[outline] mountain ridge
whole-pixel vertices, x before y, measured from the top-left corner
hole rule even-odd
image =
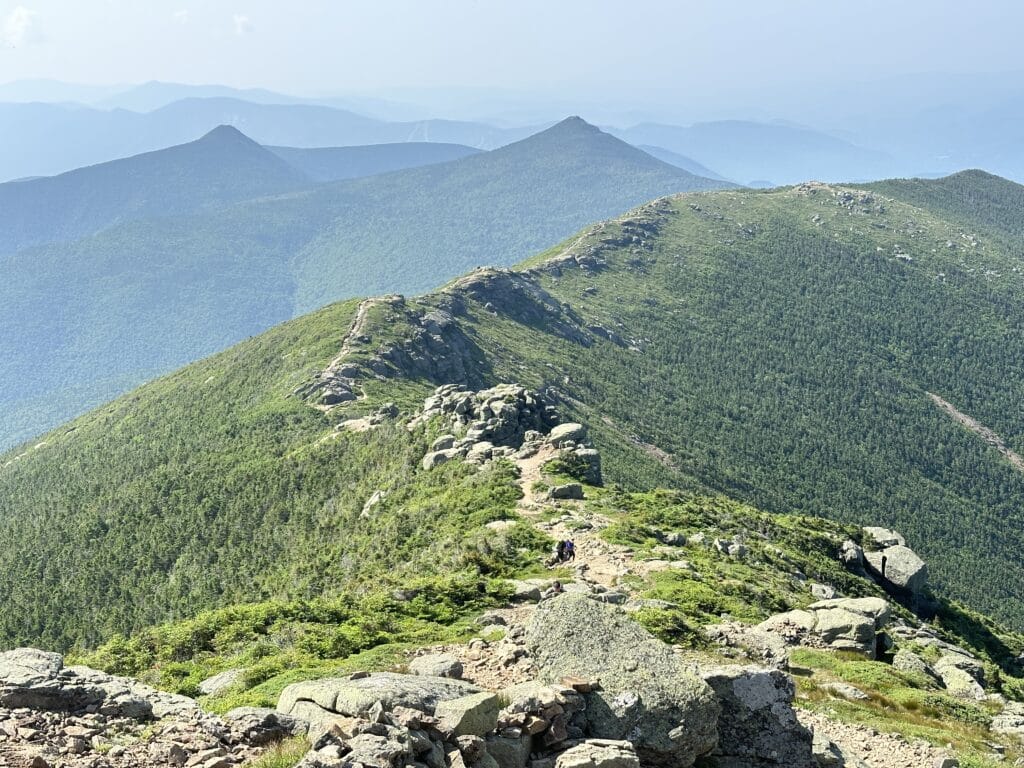
[[[9,528],[15,519],[33,518],[32,530],[59,537],[62,526],[92,518],[100,542],[134,541],[125,525],[158,506],[153,489],[183,482],[182,498],[160,500],[164,520],[214,537],[174,543],[176,569],[191,573],[217,541],[219,566],[206,568],[190,595],[246,595],[252,580],[232,575],[247,547],[228,533],[242,528],[284,547],[290,525],[314,536],[323,507],[350,482],[344,515],[356,515],[373,491],[418,478],[418,462],[435,434],[410,439],[403,429],[362,430],[382,408],[408,412],[438,384],[518,381],[556,400],[568,418],[588,425],[607,479],[626,488],[670,487],[720,492],[770,511],[822,515],[850,523],[891,525],[914,537],[931,566],[937,588],[1018,626],[1015,530],[1024,479],[997,450],[937,409],[926,393],[940,394],[1017,448],[1022,430],[1012,406],[1019,394],[1010,369],[1018,355],[1016,255],[982,235],[951,250],[945,244],[960,225],[876,192],[814,183],[767,192],[735,190],[667,197],[591,228],[515,269],[479,269],[424,297],[378,300],[363,305],[359,334],[349,334],[360,303],[334,304],[153,383],[42,438],[40,447],[6,455],[0,473],[0,499],[22,499],[0,510],[12,544],[0,573],[18,605],[27,599],[12,563],[25,562],[22,546],[56,547]],[[127,570],[157,587],[173,543],[155,530]],[[352,478],[360,465],[347,454],[376,460],[373,477]],[[55,460],[63,466],[62,490],[47,480]],[[67,563],[80,555],[61,545],[52,567]],[[106,487],[105,498],[84,504],[86,487]],[[178,584],[160,598],[184,610]],[[299,475],[303,475],[301,498],[285,494]],[[134,441],[135,424],[148,424],[146,441]],[[285,589],[278,570],[265,589]],[[110,626],[133,620],[118,608]],[[214,516],[206,527],[195,518],[204,509]],[[302,548],[280,555],[284,567]],[[254,512],[252,493],[268,500]],[[971,339],[969,356],[957,339]],[[288,505],[287,526],[277,515]]]
[[[571,124],[489,153],[367,177],[307,186],[185,216],[125,222],[69,243],[34,246],[6,258],[6,284],[0,285],[0,321],[13,332],[0,343],[0,398],[9,416],[0,444],[10,444],[146,379],[213,352],[299,313],[347,296],[400,290],[414,294],[482,262],[512,263],[589,223],[663,193],[721,186],[661,162],[612,137]],[[40,381],[33,370],[62,371],[60,378]]]

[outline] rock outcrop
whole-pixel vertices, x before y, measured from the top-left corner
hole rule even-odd
[[[984,700],[986,695],[984,689],[985,673],[983,664],[976,659],[965,654],[949,653],[940,657],[932,667],[933,671],[941,680],[948,693],[953,696],[960,698],[979,701]]]
[[[716,765],[722,768],[756,768],[760,766],[785,766],[789,768],[814,768],[811,732],[799,723],[792,705],[796,688],[791,677],[783,672],[755,667],[725,666],[700,668],[699,674],[712,688],[721,707],[721,713],[718,719],[718,744],[712,753]]]
[[[92,710],[108,716],[142,719],[184,715],[200,709],[195,701],[186,697],[162,692],[128,678],[117,677],[81,666],[65,668],[62,655],[27,648],[0,653],[0,707],[69,712]]]
[[[928,576],[927,567],[923,560],[911,549],[903,545],[894,545],[878,551],[866,552],[864,556],[870,572],[888,586],[913,594],[920,594],[926,585]]]
[[[586,693],[586,722],[591,736],[632,742],[645,765],[691,766],[697,757],[707,753],[717,745],[717,725],[720,708],[710,687],[682,664],[670,648],[632,621],[624,611],[581,595],[567,594],[541,603],[528,626],[527,645],[536,667],[545,678],[552,681],[568,676],[600,680],[600,689]]]
[[[161,692],[127,678],[117,677],[83,667],[65,667],[61,655],[25,648],[0,653],[0,765],[60,766],[64,768],[136,768],[140,766],[200,766],[211,768],[230,768],[258,755],[266,745],[306,731],[306,724],[270,710],[254,708],[236,709],[221,717],[202,711],[195,700]]]
[[[578,474],[580,479],[592,485],[601,485],[601,455],[586,442],[586,428],[578,423],[561,423],[555,405],[545,394],[514,384],[504,384],[475,392],[459,385],[449,384],[437,388],[431,396],[425,399],[422,410],[410,423],[410,429],[433,419],[441,419],[449,432],[435,439],[422,461],[422,466],[429,470],[450,460],[459,459],[478,464],[502,457],[529,458],[546,446],[559,449],[558,457]]]
[[[859,652],[872,659],[876,657],[878,636],[888,623],[891,613],[888,603],[880,598],[840,598],[812,603],[807,609],[791,611],[775,615],[758,625],[759,630],[771,633],[781,638],[788,644]]]

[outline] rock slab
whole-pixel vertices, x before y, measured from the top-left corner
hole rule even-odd
[[[780,765],[789,768],[815,768],[811,732],[799,723],[792,705],[795,694],[793,678],[781,671],[752,666],[701,667],[700,674],[714,691],[722,709],[718,721],[718,745],[713,752],[719,766],[759,766]]]
[[[540,603],[527,630],[527,646],[541,675],[553,682],[569,676],[601,681],[599,689],[586,694],[586,722],[592,737],[631,741],[644,765],[684,767],[692,765],[698,756],[711,752],[718,742],[717,723],[721,709],[710,686],[683,665],[671,649],[634,622],[624,610],[577,594],[565,594]]]

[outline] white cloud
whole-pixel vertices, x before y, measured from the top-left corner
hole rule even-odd
[[[254,25],[248,16],[240,14],[235,14],[233,17],[234,31],[237,36],[243,36],[252,30]]]
[[[183,26],[188,24],[190,20],[190,12],[186,8],[181,10],[177,11],[173,14],[173,18],[175,22]]]
[[[14,8],[4,21],[2,31],[4,43],[9,47],[16,48],[38,40],[40,36],[38,26],[35,21],[36,12],[20,5]]]

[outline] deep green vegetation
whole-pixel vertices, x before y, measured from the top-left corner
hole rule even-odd
[[[621,236],[618,225],[595,233],[590,242],[624,239],[629,244],[602,246],[603,269],[541,270],[536,279],[556,297],[571,304],[585,325],[601,325],[622,339],[617,343],[596,337],[590,346],[472,307],[466,319],[480,348],[496,351],[495,375],[554,385],[594,429],[608,456],[607,476],[630,485],[701,484],[771,511],[794,510],[861,524],[882,523],[901,529],[929,562],[939,589],[1020,626],[1022,570],[1019,544],[1024,475],[979,437],[961,427],[935,406],[926,393],[935,392],[1003,437],[1011,447],[1024,445],[1024,426],[1017,405],[1024,394],[1020,259],[997,239],[960,237],[962,227],[921,208],[826,187],[807,187],[767,193],[727,192],[681,199],[659,212],[648,211]],[[639,451],[619,438],[625,433],[639,441]]]
[[[952,220],[968,226],[980,227],[990,234],[1008,236],[1006,245],[1021,253],[1019,238],[1024,232],[1024,186],[979,170],[970,170],[934,180],[912,179],[895,179],[873,183],[865,186],[914,205],[922,206],[945,215]]]
[[[517,144],[453,161],[360,179],[342,181],[187,216],[129,221],[73,242],[43,245],[0,258],[0,410],[0,447],[8,447],[159,374],[219,350],[296,315],[348,296],[396,291],[420,292],[480,264],[510,264],[572,233],[585,224],[665,193],[722,186],[661,162],[575,118]],[[229,134],[280,165],[284,161],[234,133]]]
[[[219,605],[269,598],[312,598],[401,580],[442,566],[457,574],[463,567],[485,574],[502,572],[505,547],[534,546],[531,534],[475,535],[486,522],[507,516],[519,494],[509,467],[497,465],[482,474],[456,463],[429,474],[418,469],[427,438],[395,423],[367,432],[332,431],[332,420],[289,395],[301,378],[335,354],[353,313],[351,304],[336,306],[294,322],[148,386],[145,392],[125,397],[48,436],[46,444],[20,456],[7,455],[0,470],[0,525],[6,545],[0,555],[0,591],[5,595],[0,630],[4,644],[34,641],[61,648],[71,643],[95,644],[117,630],[136,629]],[[67,463],[56,474],[35,458],[51,452]],[[362,514],[365,502],[379,489],[388,497]]]
[[[486,608],[507,602],[509,591],[504,582],[462,569],[451,575],[407,579],[400,588],[388,591],[378,587],[362,595],[346,593],[327,599],[246,604],[204,612],[189,620],[147,628],[129,637],[118,635],[81,659],[84,663],[114,673],[141,677],[160,688],[198,697],[200,681],[228,668],[245,670],[232,691],[209,703],[222,711],[242,705],[273,706],[280,691],[290,682],[354,669],[356,664],[378,668],[401,664],[402,651],[431,643],[463,639],[474,631],[471,620]],[[518,555],[507,550],[498,556],[506,566],[512,566]]]
[[[657,202],[532,261],[523,273],[478,272],[424,298],[374,306],[350,362],[367,364],[383,346],[406,346],[419,360],[445,360],[474,384],[515,380],[549,391],[566,415],[586,422],[603,455],[605,478],[630,490],[666,486],[714,489],[771,513],[793,512],[851,523],[893,525],[928,561],[936,591],[1021,628],[1023,475],[996,450],[936,407],[926,393],[936,392],[1019,447],[1024,429],[1016,406],[1024,395],[1020,264],[1000,240],[981,234],[960,238],[961,226],[923,208],[856,191],[809,186],[770,192],[722,192]],[[394,400],[406,415],[440,378],[430,366],[361,377],[369,398],[324,414],[288,394],[337,352],[354,307],[346,303],[314,313],[142,389],[51,434],[41,446],[0,461],[0,533],[8,543],[0,557],[0,588],[11,597],[0,628],[5,642],[39,637],[52,644],[91,643],[121,631],[241,601],[314,597],[387,574],[408,575],[436,565],[437,552],[453,552],[476,573],[501,569],[473,559],[470,530],[510,510],[516,490],[500,465],[481,475],[456,465],[425,474],[417,464],[431,436],[393,423],[368,432],[334,431],[335,423]],[[700,617],[727,609],[747,618],[777,605],[782,584],[757,592],[755,574],[738,574],[736,587],[708,593],[661,576],[653,586]],[[968,625],[993,658],[1010,652],[970,615],[952,610],[942,621]],[[454,320],[441,343],[422,335],[419,316],[442,307]],[[617,533],[643,541],[647,515],[663,514],[642,499],[620,501],[640,515]],[[812,528],[792,520],[785,540],[817,547]],[[360,518],[363,503],[375,489],[393,490],[379,510]],[[401,542],[394,552],[373,546],[379,537]],[[430,527],[439,541],[463,544],[425,545]]]

